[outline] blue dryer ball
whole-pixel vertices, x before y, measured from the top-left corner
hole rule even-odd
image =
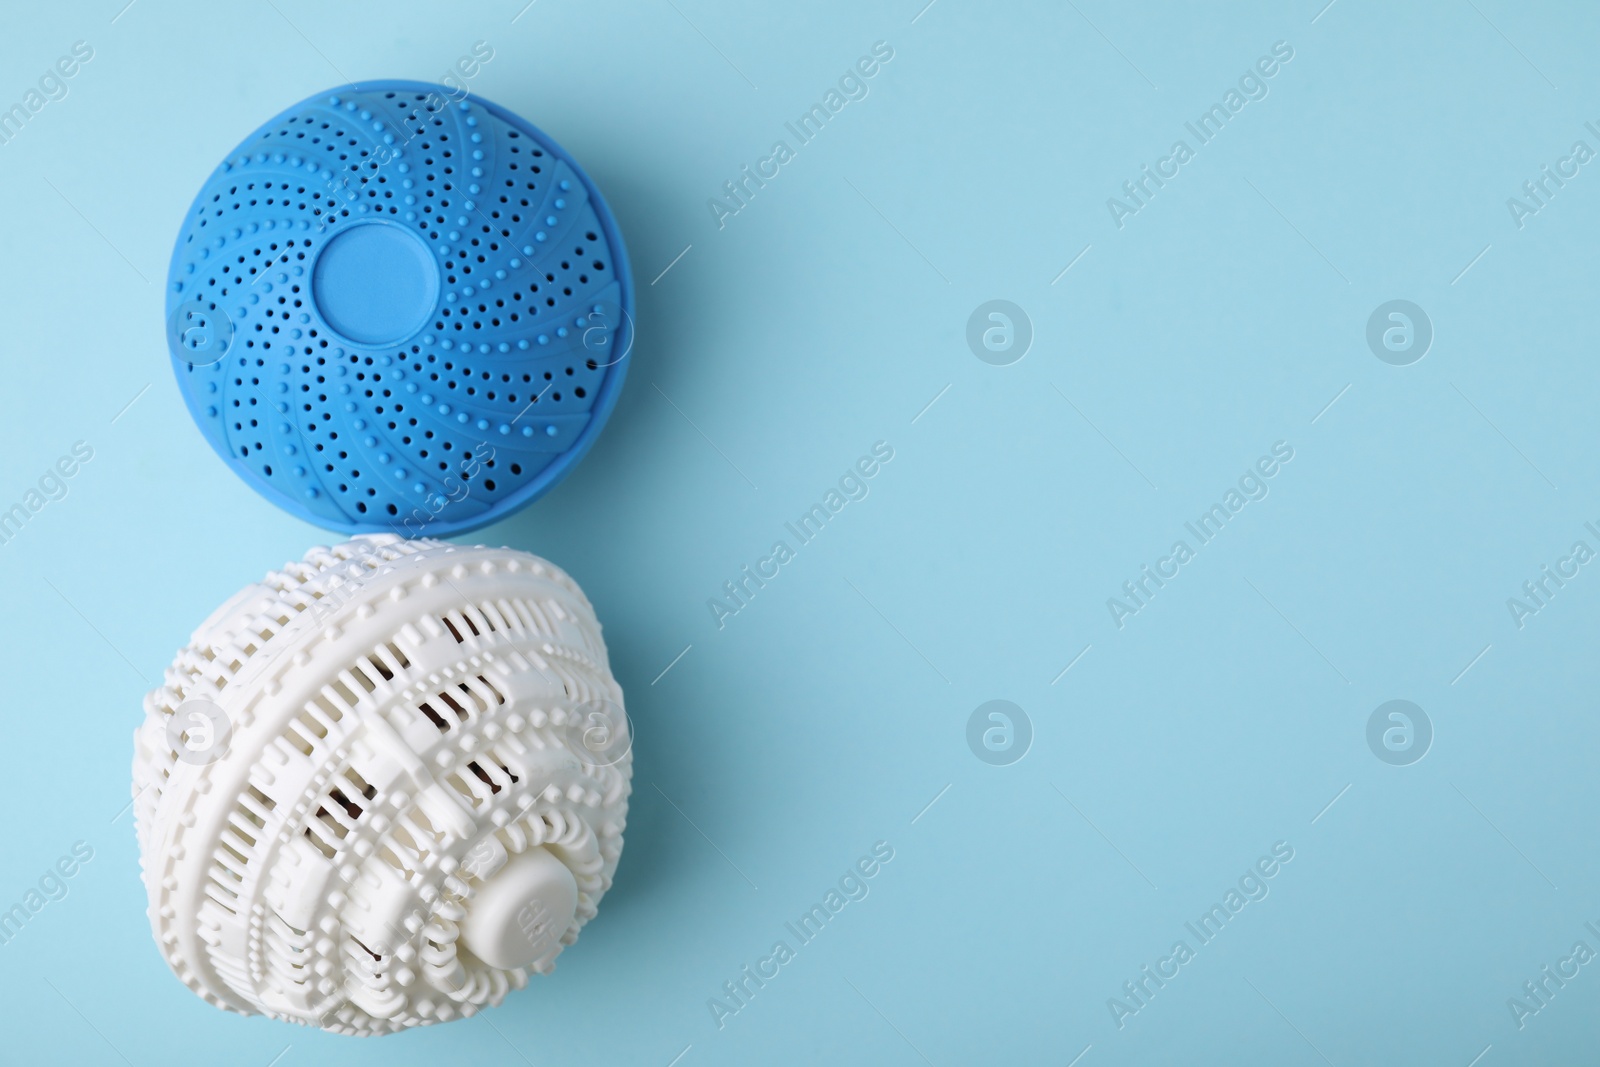
[[[217,452],[257,491],[299,517],[335,531],[437,536],[466,532],[504,517],[554,487],[592,445],[617,399],[633,339],[633,288],[621,236],[597,189],[568,154],[532,124],[494,104],[431,84],[394,81],[339,88],[304,100],[253,132],[210,176],[186,216],[172,257],[166,302],[169,346],[178,383],[194,418]]]

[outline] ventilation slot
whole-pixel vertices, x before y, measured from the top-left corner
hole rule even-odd
[[[377,647],[363,662],[371,669],[371,673],[378,675],[385,681],[391,681],[406,668],[410,666],[409,661],[393,642]]]
[[[493,684],[487,677],[480,675],[475,679],[485,687],[492,696],[496,705],[504,705],[507,699],[505,695],[497,688]]]
[[[270,913],[264,926],[265,966],[278,988],[287,992],[301,992],[316,977],[311,970],[316,958],[312,933],[293,928],[275,913]]]
[[[352,710],[359,702],[353,691],[340,679],[333,682],[328,688],[323,691],[325,696],[331,691],[332,695],[342,701],[346,709]],[[338,721],[342,716],[325,705],[323,706],[332,713],[333,721]]]
[[[418,710],[442,733],[447,732],[459,723],[468,723],[482,716],[493,708],[506,704],[506,696],[492,685],[485,676],[480,675],[449,690],[442,691],[428,701],[418,705]]]
[[[247,787],[246,793],[241,800],[241,807],[248,803],[256,806],[263,818],[276,808],[276,803],[271,797],[263,792],[256,785],[252,784]]]
[[[347,673],[365,692],[369,694],[376,690],[376,685],[361,668],[359,663],[368,661],[358,661],[358,664],[352,665]]]
[[[488,758],[487,766],[483,760],[475,760],[466,764],[463,769],[449,776],[446,780],[474,810],[490,802],[494,796],[518,782],[521,778],[492,758]]]
[[[451,730],[451,724],[428,703],[424,702],[419,706],[419,710],[432,722],[441,733]]]
[[[377,789],[368,783],[352,768],[348,768],[336,778],[316,810],[315,816],[308,824],[305,833],[326,857],[331,859],[367,811],[366,802],[376,797]]]
[[[487,622],[491,631],[512,631],[521,632],[523,628],[508,604],[502,602],[498,605],[492,602],[486,602],[478,606]]]
[[[213,866],[203,890],[207,897],[231,915],[238,915],[237,907],[238,893],[226,884],[227,875],[219,876],[220,867]]]
[[[299,719],[286,724],[282,735],[274,740],[274,744],[284,747],[303,756],[310,757],[317,747],[310,738],[303,732],[304,728]]]
[[[516,602],[518,607],[529,616],[531,627],[539,634],[549,637],[555,635],[555,627],[539,603],[518,598]]]
[[[450,693],[446,692],[439,694],[439,700],[450,708],[456,715],[459,721],[464,722],[468,721],[470,717],[466,709],[452,697]]]

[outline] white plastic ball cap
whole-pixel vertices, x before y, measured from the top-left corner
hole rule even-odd
[[[490,879],[475,898],[462,927],[463,941],[476,957],[490,965],[509,970],[528,966],[547,955],[571,922],[577,905],[578,888],[571,871],[548,851],[538,847],[518,855]]]
[[[153,933],[170,967],[190,989],[217,1007],[358,1035],[381,1034],[471,1015],[545,972],[596,912],[620,859],[631,779],[631,730],[591,605],[570,577],[544,560],[522,552],[378,535],[318,549],[238,593],[202,624],[145,702],[146,722],[135,732],[134,810]]]

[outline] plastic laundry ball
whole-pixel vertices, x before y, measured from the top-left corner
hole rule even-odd
[[[592,607],[572,579],[546,561],[519,551],[368,535],[321,549],[243,589],[203,623],[145,701],[145,723],[135,732],[134,788],[136,823],[153,933],[166,961],[188,987],[215,1006],[356,1035],[381,1034],[470,1015],[545,972],[593,916],[618,864],[630,790],[632,733]]]
[[[333,89],[296,104],[252,133],[210,174],[185,217],[171,260],[166,300],[169,348],[180,391],[207,441],[250,486],[294,515],[333,530],[440,537],[468,531],[504,517],[557,485],[593,444],[618,398],[633,340],[633,286],[618,226],[591,180],[553,140],[516,114],[479,98],[425,83],[391,81]]]

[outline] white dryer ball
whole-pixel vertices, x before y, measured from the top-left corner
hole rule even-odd
[[[545,972],[591,917],[617,869],[630,790],[632,733],[592,607],[570,576],[530,553],[383,535],[317,549],[233,597],[202,624],[145,702],[145,723],[135,732],[134,789],[136,823],[153,932],[166,961],[189,988],[215,1006],[356,1035],[382,1034],[470,1015]]]

